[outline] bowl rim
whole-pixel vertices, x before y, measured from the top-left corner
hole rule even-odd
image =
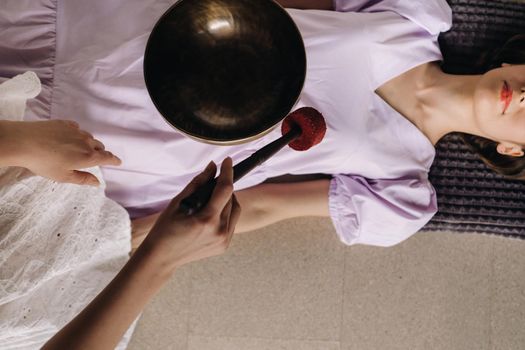
[[[171,13],[174,9],[182,3],[193,0],[179,0],[167,9],[156,22],[149,35],[144,53],[143,68],[143,77],[147,92],[158,113],[171,127],[192,139],[201,142],[216,145],[223,145],[225,146],[241,144],[256,140],[264,136],[274,130],[295,107],[299,101],[306,81],[307,65],[307,59],[306,50],[303,38],[299,29],[292,17],[281,4],[274,0],[264,0],[272,3],[281,9],[281,12],[286,15],[297,32],[302,48],[302,60],[304,63],[304,72],[297,97],[290,110],[273,125],[262,131],[250,136],[228,140],[210,138],[206,138],[182,129],[170,121],[161,111],[161,109],[153,97],[148,84],[148,79],[146,67],[148,63],[148,53],[151,48],[151,43],[153,34],[166,16]]]

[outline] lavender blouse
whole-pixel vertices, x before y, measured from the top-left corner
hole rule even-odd
[[[427,177],[434,155],[434,147],[417,128],[373,92],[390,79],[420,64],[442,59],[437,40],[438,33],[450,29],[451,11],[445,0],[335,0],[337,11],[289,10],[303,36],[307,52],[308,70],[304,90],[296,107],[311,106],[321,111],[326,119],[328,131],[322,143],[306,153],[285,149],[236,184],[236,188],[241,189],[256,185],[271,177],[287,174],[333,174],[329,195],[330,212],[337,234],[344,243],[389,246],[399,243],[419,230],[437,211],[435,192]],[[157,19],[174,2],[167,0],[3,0],[0,9],[0,77],[11,77],[28,70],[34,70],[43,82],[43,93],[30,104],[27,119],[58,118],[76,120],[124,160],[122,166],[103,169],[107,187],[107,195],[121,204],[135,217],[161,210],[211,159],[218,163],[229,155],[237,163],[281,135],[279,127],[254,142],[233,146],[214,146],[197,142],[172,129],[157,112],[146,92],[142,73],[143,53],[148,36]]]

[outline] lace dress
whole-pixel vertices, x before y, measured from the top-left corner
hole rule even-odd
[[[37,349],[83,309],[109,282],[127,261],[130,248],[130,223],[128,214],[121,206],[105,197],[103,186],[96,188],[58,183],[33,175],[24,168],[0,168],[0,348],[5,349]],[[27,99],[37,96],[40,91],[40,83],[35,73],[29,72],[0,84],[0,119],[22,120]],[[123,349],[129,343],[131,328],[118,346]],[[89,169],[100,178],[99,168]]]

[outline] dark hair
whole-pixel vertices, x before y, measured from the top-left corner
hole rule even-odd
[[[461,137],[465,143],[471,147],[480,157],[484,163],[498,173],[511,178],[525,180],[525,156],[517,157],[502,155],[497,152],[496,148],[498,143],[482,137],[461,133]],[[521,34],[513,37],[509,40],[500,48],[486,53],[482,58],[479,64],[485,72],[499,67],[504,63],[515,64],[525,64],[525,34]]]

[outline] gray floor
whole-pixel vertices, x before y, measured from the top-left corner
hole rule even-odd
[[[347,247],[338,242],[329,220],[302,219],[282,223],[259,231],[236,237],[227,254],[182,268],[146,310],[134,335],[129,349],[234,350],[296,350],[441,349],[446,350],[525,349],[525,241],[478,235],[464,235],[441,233],[420,233],[394,248],[377,248],[361,246]]]

